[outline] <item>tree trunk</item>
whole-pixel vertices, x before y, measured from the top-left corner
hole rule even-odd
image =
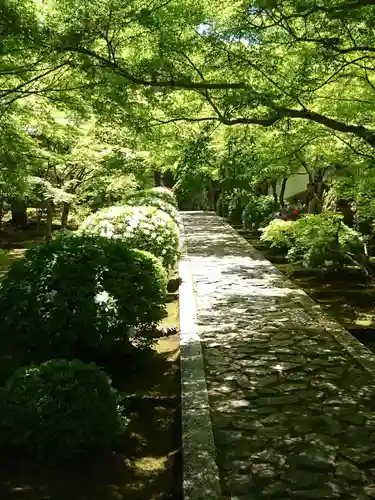
[[[36,229],[37,233],[39,233],[40,227],[41,222],[44,214],[44,208],[42,207],[38,207],[36,211],[37,221],[37,225]]]
[[[209,210],[211,211],[215,211],[215,192],[212,180],[209,180],[208,183],[208,194]]]
[[[279,205],[278,204],[277,186],[277,181],[275,180],[271,182],[271,184],[274,200],[275,206]]]
[[[3,224],[4,208],[4,200],[2,197],[0,200],[0,230]]]
[[[321,212],[322,203],[323,201],[323,197],[326,187],[323,179],[323,175],[320,171],[313,181],[309,183],[308,190],[309,195],[308,208],[308,214],[317,214]]]
[[[162,185],[171,189],[175,185],[175,181],[174,176],[172,171],[168,170],[161,175],[162,183]]]
[[[47,228],[45,237],[46,241],[50,241],[52,238],[52,231],[53,211],[53,203],[49,201],[47,207]]]
[[[154,171],[154,182],[156,187],[162,186],[161,185],[162,175],[160,171]]]
[[[26,203],[22,200],[13,200],[11,203],[12,218],[11,220],[12,224],[14,227],[21,226],[26,226],[27,224],[27,213],[26,211],[27,207]]]
[[[307,210],[308,214],[318,214],[319,212],[319,201],[317,196],[315,194],[314,197],[309,201]]]
[[[283,178],[280,190],[279,198],[279,202],[280,208],[283,208],[285,206],[285,202],[284,198],[285,194],[286,186],[288,178]]]
[[[214,204],[213,209],[215,212],[217,205],[218,201],[221,194],[221,189],[219,183],[216,181],[212,181],[213,188]]]
[[[67,202],[63,202],[63,207],[61,219],[61,225],[64,229],[67,226],[69,213],[71,206],[71,204]]]

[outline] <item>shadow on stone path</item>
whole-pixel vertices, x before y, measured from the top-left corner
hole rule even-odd
[[[210,213],[191,212],[183,214],[188,253],[195,282],[198,326],[202,344],[209,399],[223,498],[235,500],[285,499],[375,499],[375,357],[332,320],[325,315],[304,292],[294,286],[219,217]]]

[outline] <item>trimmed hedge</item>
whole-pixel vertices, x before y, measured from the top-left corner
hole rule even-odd
[[[178,227],[171,216],[155,207],[145,206],[136,207],[126,206],[114,206],[100,211],[90,216],[86,220],[81,226],[80,231],[90,234],[95,234],[106,237],[120,240],[130,247],[146,250],[150,252],[162,260],[164,267],[169,271],[177,261],[179,256],[180,242]]]
[[[127,248],[122,242],[90,235],[62,235],[50,243],[42,244],[28,251],[23,259],[13,264],[0,286],[0,353],[15,368],[31,362],[40,362],[54,357],[75,358],[87,350],[101,353],[127,346],[129,328],[135,326],[151,326],[157,324],[166,314],[165,302],[166,296],[167,276],[160,262],[148,252]]]
[[[93,364],[86,364],[78,360],[55,359],[36,366],[30,366],[18,369],[8,380],[0,393],[1,420],[0,425],[0,445],[17,448],[40,459],[67,458],[83,452],[96,451],[110,451],[125,428],[127,421],[121,414],[121,409],[118,405],[118,397],[105,373]]]

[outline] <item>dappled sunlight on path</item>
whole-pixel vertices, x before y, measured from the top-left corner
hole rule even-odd
[[[372,354],[319,308],[308,296],[285,278],[229,226],[212,213],[183,213],[189,257],[196,288],[197,319],[203,352],[211,415],[223,496],[227,499],[303,499],[316,498],[365,499],[375,497],[375,359]]]

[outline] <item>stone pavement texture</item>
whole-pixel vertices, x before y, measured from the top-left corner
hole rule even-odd
[[[285,278],[227,224],[214,214],[198,212],[184,212],[183,217],[188,255],[195,284],[197,320],[203,356],[222,498],[226,500],[297,499],[352,499],[361,500],[375,498],[375,362],[372,354],[317,306],[308,296]]]

